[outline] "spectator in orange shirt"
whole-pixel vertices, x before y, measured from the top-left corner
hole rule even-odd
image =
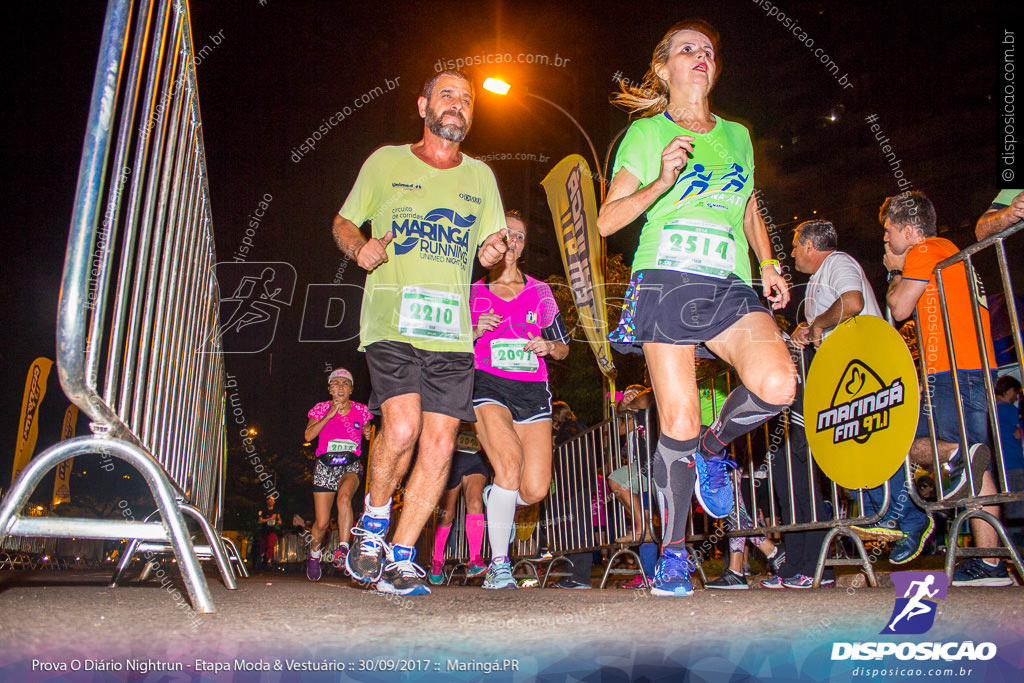
[[[917,310],[922,341],[921,360],[925,367],[939,460],[949,470],[952,482],[942,493],[941,499],[947,501],[974,494],[989,495],[997,492],[989,465],[987,402],[983,364],[972,309],[972,296],[977,293],[988,368],[995,366],[987,305],[980,280],[972,292],[963,263],[943,269],[943,291],[950,323],[948,332],[944,324],[935,270],[936,264],[960,252],[951,241],[937,236],[935,210],[929,199],[918,190],[890,197],[882,205],[879,218],[884,228],[885,255],[883,262],[890,275],[886,300],[895,320],[905,320]],[[918,556],[935,525],[930,516],[909,502],[896,516],[906,536],[894,548],[889,561],[899,565]],[[962,564],[954,576],[953,585],[1011,585],[1004,563],[993,558],[973,558]],[[929,430],[929,400],[922,394],[921,414],[909,457],[914,464],[928,466],[934,462]],[[998,535],[988,523],[973,517],[970,522],[976,547],[997,547]],[[969,450],[966,459],[960,451],[960,422],[956,406],[952,372],[956,372]],[[902,467],[890,482],[895,493],[907,484]],[[946,334],[952,338],[956,367],[951,368]],[[1000,506],[987,506],[983,509],[998,517]]]

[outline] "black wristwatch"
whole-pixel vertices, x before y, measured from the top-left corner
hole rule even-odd
[[[897,275],[902,275],[902,271],[897,269],[893,269],[888,271],[887,278],[887,282],[891,283]]]

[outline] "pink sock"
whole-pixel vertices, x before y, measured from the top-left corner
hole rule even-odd
[[[484,513],[477,514],[466,514],[466,522],[467,536],[471,561],[481,559],[481,551],[486,523]]]
[[[445,548],[450,533],[452,529],[452,524],[445,526],[438,526],[436,530],[434,542],[434,549],[432,558],[432,562],[444,563],[445,554]]]

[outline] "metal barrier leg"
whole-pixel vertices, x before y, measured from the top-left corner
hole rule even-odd
[[[815,571],[812,587],[819,588],[824,570],[826,566],[838,566],[842,565],[855,566],[861,566],[865,573],[868,583],[872,587],[878,586],[874,572],[862,539],[854,532],[847,527],[840,526],[830,530],[823,541]],[[834,539],[839,536],[845,536],[852,539],[860,559],[828,558],[828,551]]]
[[[225,546],[230,560],[232,560],[237,564],[239,573],[242,578],[249,578],[249,575],[242,558],[236,546],[231,539],[222,536],[221,539]]]
[[[159,561],[152,559],[147,559],[143,566],[138,578],[138,583],[144,583],[149,580],[151,575],[159,566]]]
[[[689,558],[695,558],[700,557],[701,561],[694,563],[702,584],[702,587],[706,587],[708,582],[706,574],[703,568],[703,556],[697,554],[691,545],[687,542],[686,546]]]
[[[465,585],[469,578],[468,571],[468,562],[462,562],[460,561],[451,568],[451,571],[448,577],[448,585],[450,585],[451,581],[459,571],[461,569],[463,569],[462,575],[463,579],[463,585]]]
[[[512,571],[513,576],[517,570],[524,566],[528,568],[530,573],[532,573],[534,578],[539,582],[540,580],[540,576],[534,563],[527,559],[522,559],[513,566]]]
[[[179,508],[195,520],[202,529],[208,540],[210,547],[222,576],[226,588],[230,590],[236,590],[235,577],[219,534],[201,512],[193,506],[180,501]]]
[[[1019,577],[1024,578],[1024,567],[1021,556],[1013,542],[1009,539],[1001,522],[990,513],[980,508],[968,508],[957,515],[953,523],[953,531],[949,539],[951,546],[947,551],[945,566],[945,572],[952,585],[955,562],[958,557],[1009,557],[1013,562]],[[990,524],[996,531],[1004,547],[996,548],[960,548],[958,542],[962,523],[972,518],[978,518]]]
[[[138,445],[116,439],[98,436],[83,436],[61,442],[48,449],[33,459],[12,486],[0,509],[0,545],[7,536],[87,537],[108,539],[123,537],[126,522],[110,520],[91,520],[47,518],[45,528],[30,520],[34,518],[21,518],[18,514],[48,472],[70,458],[97,453],[122,459],[139,471],[153,494],[161,514],[164,536],[171,543],[192,604],[196,612],[207,613],[215,611],[205,578],[193,549],[186,525],[178,506],[176,492],[161,465]],[[147,530],[151,525],[135,522],[131,524],[140,531]]]
[[[552,570],[555,564],[560,561],[566,562],[570,567],[575,565],[566,555],[559,555],[552,559],[549,563],[544,575],[544,577],[541,583],[541,588],[546,587],[549,578],[552,574]],[[560,572],[554,572],[554,575],[562,577],[571,575],[567,572],[564,571]]]
[[[117,587],[122,579],[124,574],[137,554],[141,541],[138,539],[132,539],[126,549],[111,580],[110,587]],[[139,583],[145,582],[148,578],[152,570],[148,557],[138,578]],[[158,511],[154,511],[145,517],[144,521],[149,522],[158,517]]]
[[[123,578],[125,572],[134,558],[140,543],[139,539],[132,539],[126,548],[111,579],[109,586],[113,588],[117,587]]]
[[[604,589],[607,581],[610,574],[622,574],[634,576],[640,574],[646,582],[648,578],[645,573],[638,553],[627,547],[622,547],[613,554],[608,560],[606,568],[603,574],[599,589]],[[635,558],[640,571],[634,571],[630,569],[613,569],[613,564],[620,556],[625,554]]]

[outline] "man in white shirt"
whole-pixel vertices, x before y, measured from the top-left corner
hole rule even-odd
[[[860,314],[883,317],[872,289],[860,264],[848,254],[837,250],[837,233],[831,222],[823,220],[805,221],[796,227],[792,252],[797,270],[811,275],[804,303],[804,314],[807,321],[800,324],[792,335],[793,343],[803,347],[813,343],[815,347],[840,323]]]
[[[796,354],[795,361],[800,364],[799,354],[803,355],[803,368],[809,368],[814,349],[839,324],[859,314],[881,316],[873,291],[860,265],[850,255],[837,250],[837,233],[832,223],[825,220],[805,221],[796,227],[792,252],[797,270],[811,275],[803,307],[806,322],[801,322],[791,336],[790,344]],[[776,494],[783,509],[785,523],[812,522],[811,489],[806,463],[809,452],[803,427],[803,378],[798,383],[797,396],[790,409],[790,439],[791,453],[801,464],[794,462],[792,469],[795,510],[789,511],[789,496],[784,477],[774,477]],[[810,588],[821,544],[826,533],[822,530],[791,532],[786,534],[786,561],[782,572],[788,576],[778,576],[761,583],[765,588]],[[815,486],[813,493],[815,507],[819,512],[825,510],[824,499],[819,486]],[[831,569],[827,568],[823,574],[822,586],[832,585],[834,581]]]

